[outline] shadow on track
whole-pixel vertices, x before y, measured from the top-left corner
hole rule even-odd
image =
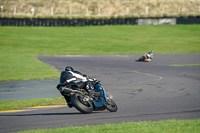
[[[73,112],[75,113],[71,112],[73,113],[44,113],[30,114],[7,114],[3,115],[5,114],[0,114],[0,116],[41,116],[39,115],[44,116],[54,116],[58,115],[56,116],[67,115],[86,115],[79,112]],[[91,114],[97,113],[101,113],[99,112],[94,112]]]
[[[82,115],[82,113],[77,113],[79,112],[75,113],[45,113],[31,114],[20,114],[16,115],[16,114],[11,115],[13,114],[7,115],[9,114],[3,115],[4,114],[0,115],[1,116],[41,116],[39,115],[45,116],[58,115],[58,116],[61,115]]]

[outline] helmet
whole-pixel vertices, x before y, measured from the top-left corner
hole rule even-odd
[[[65,69],[65,71],[74,71],[74,68],[70,66],[67,66]]]
[[[149,53],[148,51],[148,54],[152,55],[154,52],[152,49]]]

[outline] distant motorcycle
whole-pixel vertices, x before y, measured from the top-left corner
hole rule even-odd
[[[70,95],[70,100],[72,104],[72,106],[76,108],[79,111],[84,114],[88,114],[93,112],[94,111],[99,111],[107,109],[108,110],[111,112],[115,112],[119,109],[118,108],[116,104],[109,95],[106,94],[105,89],[101,86],[100,81],[97,81],[94,85],[94,90],[85,91],[85,89],[81,89],[76,85],[78,84],[71,83],[67,84],[64,89],[66,94],[69,95]]]
[[[153,50],[151,51],[146,54],[145,54],[138,59],[137,61],[150,62],[153,58],[154,51]]]

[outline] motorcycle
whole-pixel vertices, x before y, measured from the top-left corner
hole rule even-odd
[[[119,109],[118,108],[115,102],[113,101],[111,96],[107,95],[104,88],[101,86],[100,81],[98,81],[94,84],[94,88],[96,89],[87,91],[84,89],[80,89],[77,84],[71,83],[70,83],[66,85],[64,90],[66,95],[70,96],[70,100],[73,107],[74,107],[79,111],[84,114],[88,114],[93,112],[94,111],[102,111],[106,109],[111,112],[115,112]]]
[[[146,54],[145,54],[138,59],[137,61],[150,62],[153,58],[154,51],[153,50],[151,51]]]

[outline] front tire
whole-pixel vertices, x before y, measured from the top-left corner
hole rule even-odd
[[[107,110],[109,110],[111,112],[115,112],[119,109],[118,108],[115,102],[111,99],[110,98],[108,102],[107,103],[107,107],[106,105]]]
[[[92,112],[93,111],[93,107],[92,103],[91,103],[88,101],[84,101],[84,96],[79,94],[76,94],[72,95],[70,100],[73,106],[79,111],[84,114],[88,114]]]

